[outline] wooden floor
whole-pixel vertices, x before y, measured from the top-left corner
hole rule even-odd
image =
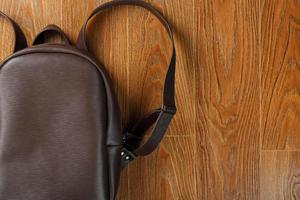
[[[123,171],[118,200],[162,200],[166,199],[185,200],[235,200],[239,199],[256,200],[300,200],[300,0],[241,0],[232,1],[210,0],[149,0],[152,4],[164,14],[173,26],[177,52],[176,97],[178,112],[160,148],[152,155],[136,161]],[[104,63],[113,78],[123,113],[124,123],[132,122],[144,113],[160,105],[162,82],[170,52],[170,45],[167,35],[157,19],[143,9],[130,7],[121,7],[102,13],[91,24],[89,32],[89,42],[94,54]],[[0,0],[0,9],[17,21],[25,32],[29,42],[46,24],[53,23],[59,25],[71,38],[74,43],[79,30],[84,20],[96,6],[107,1],[101,0]],[[1,20],[1,58],[9,55],[12,44],[12,33],[7,23]]]

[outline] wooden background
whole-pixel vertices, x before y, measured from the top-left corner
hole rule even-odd
[[[160,148],[150,156],[135,161],[123,173],[118,200],[161,200],[165,199],[192,200],[234,200],[238,199],[263,200],[300,199],[300,1],[294,0],[177,0],[148,0],[163,13],[173,26],[177,52],[176,97],[178,112]],[[146,112],[160,105],[162,81],[170,53],[170,45],[166,32],[155,18],[143,9],[125,6],[105,12],[95,19],[89,29],[89,42],[94,54],[104,63],[113,78],[123,113],[124,124],[132,122]],[[0,0],[0,9],[17,21],[26,34],[29,42],[46,24],[53,23],[59,25],[71,38],[74,43],[79,30],[88,14],[98,5],[107,0]],[[7,23],[1,20],[1,58],[9,55],[12,47],[12,32]]]

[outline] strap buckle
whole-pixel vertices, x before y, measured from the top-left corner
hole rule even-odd
[[[175,115],[177,110],[175,106],[169,106],[163,105],[161,109],[163,112],[168,114]]]

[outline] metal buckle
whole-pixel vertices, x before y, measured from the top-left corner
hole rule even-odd
[[[163,105],[162,107],[162,111],[165,113],[174,115],[175,114],[177,110],[175,106],[174,107]]]

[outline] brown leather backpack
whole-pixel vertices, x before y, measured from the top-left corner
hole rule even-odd
[[[125,130],[122,130],[119,107],[113,90],[111,81],[101,64],[89,53],[86,40],[86,27],[89,20],[103,10],[118,5],[134,5],[142,7],[148,10],[156,16],[164,26],[173,42],[170,26],[160,13],[150,5],[142,1],[136,0],[116,0],[99,6],[90,15],[80,31],[76,47],[71,45],[66,35],[56,25],[49,25],[38,34],[34,40],[32,47],[27,48],[26,39],[17,24],[4,14],[0,14],[10,21],[15,31],[15,40],[14,53],[1,63],[0,84],[0,103],[1,117],[0,146],[0,200],[106,200],[115,198],[121,169],[138,156],[144,156],[152,152],[158,145],[163,137],[172,118],[175,113],[174,90],[175,60],[175,51],[174,47],[164,82],[162,106],[144,117],[133,126]],[[52,32],[60,34],[67,44],[44,44],[44,36]],[[153,130],[147,142],[141,142],[145,133],[153,124]]]

